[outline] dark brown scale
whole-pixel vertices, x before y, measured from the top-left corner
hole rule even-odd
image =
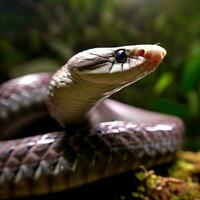
[[[40,74],[35,74],[29,75],[11,80],[1,85],[0,90],[0,123],[1,131],[0,138],[3,139],[26,137],[28,131],[28,135],[44,133],[44,132],[57,130],[61,129],[57,122],[50,117],[47,111],[46,106],[44,103],[47,96],[47,93],[49,82],[53,74],[47,73],[42,73]],[[46,126],[48,123],[48,127]]]
[[[148,152],[140,153],[145,150],[139,147],[137,152],[137,146],[143,142],[144,138],[142,137],[136,139],[135,130],[132,130],[132,133],[129,133],[130,140],[127,140],[127,133],[121,132],[118,133],[118,137],[109,136],[109,131],[106,135],[99,132],[86,135],[81,139],[81,135],[73,135],[71,141],[65,145],[63,142],[64,133],[54,133],[38,136],[29,137],[25,139],[12,140],[12,145],[7,146],[7,142],[1,142],[0,145],[1,149],[6,149],[6,151],[0,151],[0,158],[6,158],[6,161],[3,167],[1,167],[0,180],[0,186],[7,184],[13,186],[6,189],[4,187],[0,187],[0,196],[6,198],[13,196],[26,196],[64,190],[93,181],[100,179],[101,177],[110,176],[130,170],[148,162],[152,165],[152,159],[154,163],[160,162],[160,154],[158,149],[154,156],[148,155]],[[181,144],[168,134],[166,139],[174,149],[179,149]],[[15,191],[21,190],[22,183],[25,185],[31,185],[31,191],[21,192],[12,192]],[[76,145],[79,146],[76,142],[81,141],[81,147],[87,147],[77,151]],[[166,148],[166,155],[170,153],[168,145],[162,144],[162,148]],[[154,138],[156,133],[157,132],[150,132],[149,138]],[[142,136],[146,127],[141,127],[139,132]],[[176,138],[180,138],[182,133],[176,132],[174,136]],[[147,143],[146,146],[155,144],[153,139]],[[63,185],[63,179],[67,180],[68,184]],[[70,159],[70,152],[72,153],[73,163]],[[120,164],[128,162],[130,164],[118,165]],[[99,142],[93,138],[98,137]],[[101,149],[97,148],[101,143]],[[14,150],[12,146],[18,146]],[[100,143],[94,146],[95,142]],[[123,127],[126,128],[126,122]],[[88,153],[88,150],[94,154]],[[12,166],[12,160],[15,164]],[[174,156],[171,154],[170,159]],[[20,155],[24,155],[23,159]],[[109,144],[109,150],[107,147]],[[64,153],[69,150],[66,154]]]

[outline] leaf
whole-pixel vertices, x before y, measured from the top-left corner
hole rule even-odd
[[[164,92],[165,89],[171,84],[173,80],[173,76],[172,73],[168,72],[167,72],[162,75],[161,76],[157,82],[154,87],[154,92],[157,96],[158,95]]]
[[[190,113],[191,114],[189,115],[193,117],[198,116],[199,112],[200,104],[200,98],[197,92],[195,91],[189,91],[187,94],[188,104]]]
[[[184,106],[180,104],[178,104],[178,103],[168,99],[160,99],[162,98],[158,99],[152,100],[151,105],[152,109],[156,111],[170,114],[182,117],[186,118],[184,117],[188,116],[188,109]]]
[[[199,86],[200,84],[200,43],[198,43],[193,46],[193,47],[190,54],[186,60],[186,64],[183,71],[182,77],[181,86],[184,91],[187,91],[193,88],[195,88]]]

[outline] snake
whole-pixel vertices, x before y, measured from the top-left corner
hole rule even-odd
[[[173,160],[182,146],[184,127],[183,121],[179,117],[151,111],[136,107],[108,98],[122,89],[136,82],[157,69],[166,54],[166,50],[157,44],[141,44],[116,47],[102,47],[85,50],[74,55],[56,73],[43,72],[26,75],[6,81],[0,87],[0,128],[1,132],[0,153],[0,199],[43,195],[63,191],[136,169],[140,166],[152,167]]]

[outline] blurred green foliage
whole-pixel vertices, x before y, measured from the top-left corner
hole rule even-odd
[[[123,90],[116,98],[120,98],[122,101],[149,109],[176,115],[184,119],[186,126],[188,138],[187,148],[196,149],[195,142],[200,148],[200,134],[200,51],[200,4],[198,0],[162,0],[164,1],[154,0],[150,1],[146,0],[112,0],[108,1],[104,0],[59,0],[55,1],[51,0],[36,1],[32,0],[17,0],[8,1],[2,0],[0,4],[0,80],[3,81],[23,74],[41,71],[54,71],[60,66],[64,64],[71,55],[81,50],[93,47],[104,46],[117,46],[131,44],[151,43],[152,44],[160,42],[163,47],[167,49],[168,53],[166,58],[159,69],[154,73],[130,87]]]

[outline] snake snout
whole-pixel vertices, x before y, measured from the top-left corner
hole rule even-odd
[[[167,53],[165,49],[157,45],[138,45],[130,51],[130,56],[132,57],[137,56],[141,56],[149,61],[153,61],[159,64],[162,61],[166,54]]]

